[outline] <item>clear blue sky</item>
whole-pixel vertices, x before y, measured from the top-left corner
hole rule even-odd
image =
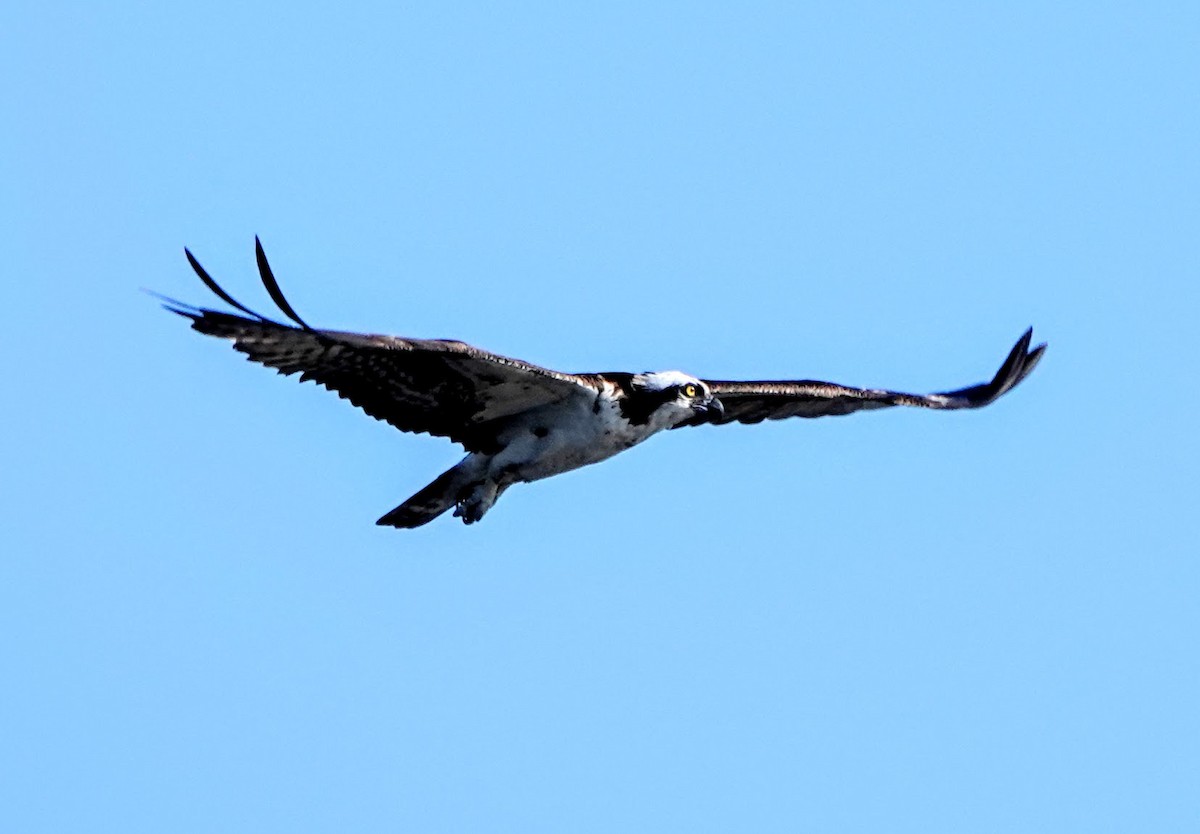
[[[0,234],[5,291],[0,612],[0,830],[13,831],[1013,832],[1196,831],[1200,825],[1200,530],[1195,429],[1200,258],[1200,12],[1196,4],[687,4],[248,4],[18,3],[0,12]],[[256,232],[296,308],[316,325],[462,340],[566,370],[679,368],[716,378],[799,376],[925,392],[987,379],[1026,325],[1051,348],[1029,382],[988,410],[966,413],[899,412],[670,433],[610,462],[509,492],[480,526],[447,519],[411,533],[375,528],[372,521],[459,457],[447,441],[395,433],[327,393],[273,376],[161,311],[138,287],[209,303],[181,255],[186,244],[236,296],[266,306],[252,267]]]

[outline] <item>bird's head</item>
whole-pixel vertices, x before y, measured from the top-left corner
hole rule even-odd
[[[660,371],[634,375],[632,382],[636,397],[645,408],[647,418],[665,427],[671,427],[699,418],[699,423],[718,418],[725,412],[722,403],[712,393],[709,387],[704,381],[679,371]]]

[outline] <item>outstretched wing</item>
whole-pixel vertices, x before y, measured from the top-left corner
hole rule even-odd
[[[370,415],[401,430],[447,437],[473,451],[488,451],[497,421],[536,407],[576,397],[594,397],[596,392],[584,379],[485,351],[457,341],[415,339],[314,329],[301,319],[283,296],[256,237],[256,257],[261,278],[273,301],[296,326],[273,321],[240,304],[217,284],[187,249],[188,261],[205,285],[224,301],[246,315],[236,315],[164,299],[166,309],[191,319],[193,328],[201,333],[231,340],[235,349],[284,375],[301,373],[301,381],[312,380],[335,392]]]
[[[849,414],[857,411],[898,406],[910,406],[946,410],[982,407],[991,403],[1020,383],[1036,366],[1047,346],[1043,343],[1030,350],[1032,328],[1020,338],[991,382],[947,392],[920,395],[884,390],[855,388],[819,381],[705,381],[724,406],[724,415],[703,416],[681,425],[697,425],[708,422],[719,424],[735,422],[752,424],[771,419]]]

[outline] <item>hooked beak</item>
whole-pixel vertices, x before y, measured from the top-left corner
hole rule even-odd
[[[709,422],[717,422],[724,416],[725,410],[721,401],[715,397],[710,397],[704,404],[696,406],[697,414],[704,416],[705,420]]]

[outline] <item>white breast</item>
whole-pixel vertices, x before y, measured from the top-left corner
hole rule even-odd
[[[499,439],[506,445],[492,460],[493,477],[525,481],[538,480],[604,460],[639,443],[668,426],[652,419],[648,425],[633,426],[622,416],[612,384],[606,383],[599,397],[576,398],[563,403],[537,409],[517,418]]]

